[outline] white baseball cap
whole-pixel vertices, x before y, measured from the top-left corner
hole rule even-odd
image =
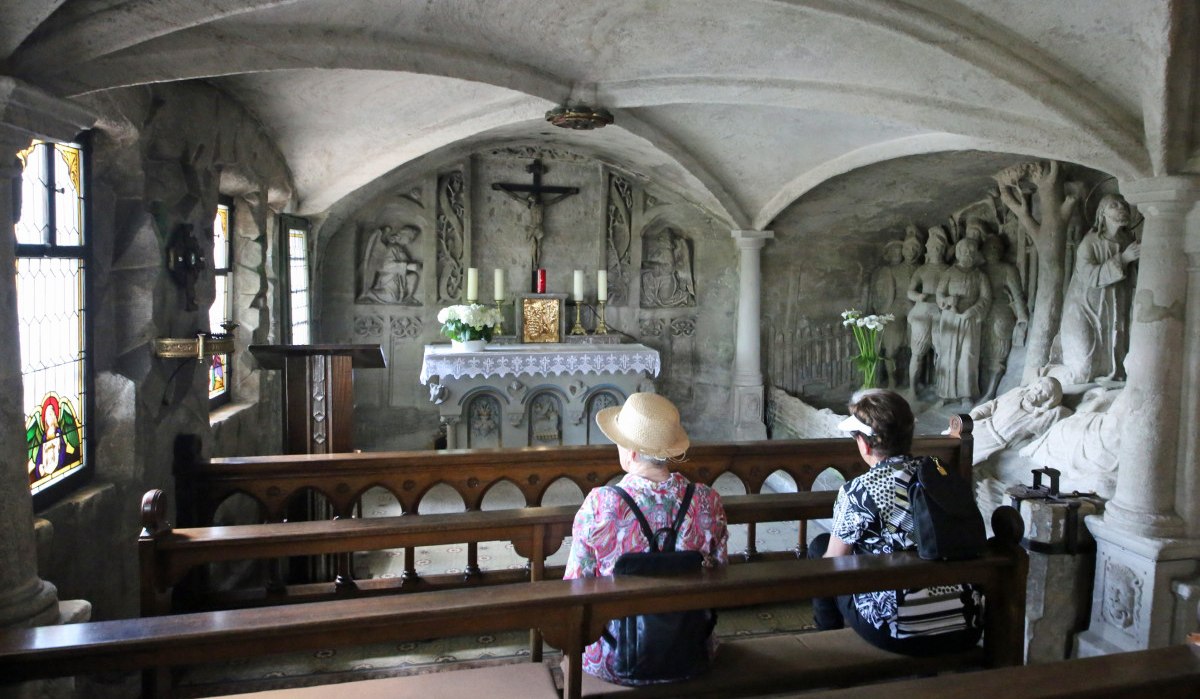
[[[869,436],[874,436],[874,430],[868,425],[864,423],[855,416],[851,415],[837,424],[837,429],[847,432],[857,432]]]

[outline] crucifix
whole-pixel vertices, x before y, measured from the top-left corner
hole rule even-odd
[[[527,237],[532,246],[532,268],[534,275],[540,266],[541,243],[545,233],[543,219],[545,209],[567,197],[579,193],[579,187],[547,186],[542,185],[542,175],[548,171],[539,159],[535,159],[525,170],[532,174],[533,184],[499,183],[492,183],[492,189],[503,192],[528,208],[530,215],[530,220]]]

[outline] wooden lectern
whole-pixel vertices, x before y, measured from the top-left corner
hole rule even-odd
[[[353,390],[352,369],[385,368],[386,364],[381,347],[376,344],[319,344],[315,345],[250,345],[249,350],[263,369],[284,371],[283,384],[283,454],[314,454],[352,451],[353,425]]]

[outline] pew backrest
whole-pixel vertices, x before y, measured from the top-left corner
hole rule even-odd
[[[290,504],[307,492],[319,493],[328,504],[333,517],[353,517],[360,499],[370,488],[383,488],[395,497],[404,513],[416,513],[423,497],[437,484],[449,485],[462,499],[466,510],[480,510],[487,492],[504,481],[512,484],[524,496],[526,506],[539,506],[551,485],[565,478],[585,493],[622,474],[614,446],[582,446],[270,456],[201,459],[198,439],[182,438],[176,442],[175,468],[178,518],[183,526],[211,525],[217,506],[237,492],[258,501],[264,521],[283,522]],[[810,491],[818,475],[831,468],[848,480],[866,470],[852,439],[806,439],[692,445],[686,461],[672,466],[693,481],[711,484],[724,473],[731,473],[741,481],[748,493],[760,493],[767,478],[779,471],[793,478],[798,491]],[[962,414],[951,419],[950,435],[917,437],[912,452],[935,456],[969,476],[972,462],[971,419]]]

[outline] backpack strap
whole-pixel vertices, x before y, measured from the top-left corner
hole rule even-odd
[[[629,494],[624,489],[614,485],[605,487],[615,492],[623,499],[635,516],[642,530],[644,535],[649,542],[650,552],[657,553],[658,549],[655,539],[656,538],[650,526],[643,513]]]
[[[650,552],[655,553],[662,551],[675,551],[677,533],[685,518],[692,499],[695,487],[694,483],[689,482],[679,506],[673,526],[660,529],[656,532],[652,531],[648,522],[643,513],[631,496],[624,489],[617,486],[605,486],[617,493],[626,503],[635,516],[648,542]],[[660,537],[664,538],[661,547],[658,542]]]

